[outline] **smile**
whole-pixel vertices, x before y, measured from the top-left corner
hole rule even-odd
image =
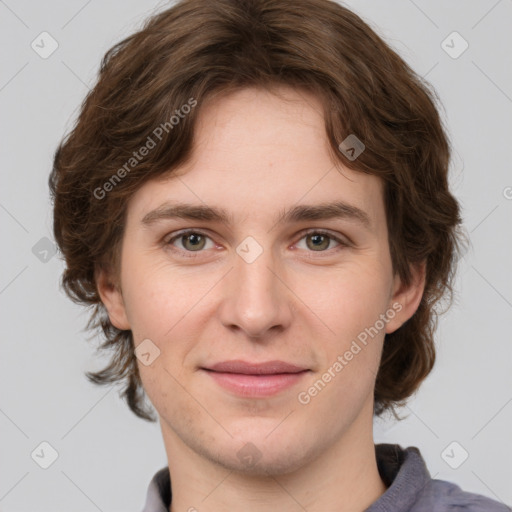
[[[202,369],[221,387],[239,396],[248,397],[268,397],[279,393],[291,387],[299,382],[310,369],[305,368],[280,361],[271,361],[263,363],[250,363],[237,360],[219,363]]]

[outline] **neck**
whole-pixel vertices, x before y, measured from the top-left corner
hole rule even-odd
[[[168,457],[172,488],[172,501],[170,512],[186,511],[215,512],[226,510],[242,510],[250,512],[266,512],[270,510],[289,512],[300,510],[311,512],[322,512],[329,510],[343,512],[363,511],[377,500],[386,490],[377,468],[373,438],[372,422],[365,432],[363,425],[353,424],[351,430],[340,440],[314,459],[304,463],[300,468],[290,473],[266,476],[242,474],[222,467],[204,458],[189,448],[169,429],[162,425]]]

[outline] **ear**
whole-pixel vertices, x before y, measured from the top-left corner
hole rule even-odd
[[[401,327],[404,323],[412,317],[418,308],[422,298],[424,290],[426,277],[426,261],[421,263],[411,266],[411,283],[406,287],[398,275],[395,276],[392,295],[390,299],[389,308],[396,312],[395,316],[386,324],[385,332],[389,334]]]
[[[111,274],[104,269],[97,269],[95,273],[96,286],[102,302],[107,310],[111,323],[117,328],[121,330],[130,330],[130,325],[126,313],[125,305],[120,287],[111,277]]]

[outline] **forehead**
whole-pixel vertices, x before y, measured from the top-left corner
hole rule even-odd
[[[322,105],[319,98],[304,90],[281,86],[270,91],[259,88],[246,88],[210,98],[201,106],[195,135],[194,156],[199,158],[215,148],[216,155],[226,159],[230,155],[239,158],[241,152],[246,152],[247,158],[258,150],[258,158],[268,157],[263,161],[268,161],[271,157],[288,156],[292,153],[297,158],[302,155],[311,155],[313,151],[317,153],[327,148]],[[229,154],[221,156],[221,151]]]
[[[164,177],[146,183],[132,198],[141,219],[150,211],[170,201],[222,208],[232,220],[244,219],[249,221],[266,217],[273,222],[285,212],[298,205],[314,205],[338,202],[344,202],[366,213],[373,227],[383,212],[383,187],[380,178],[342,167],[340,161],[332,159],[325,130],[322,106],[320,100],[306,91],[280,87],[277,94],[251,87],[210,99],[200,107],[194,137],[192,155],[188,162]]]

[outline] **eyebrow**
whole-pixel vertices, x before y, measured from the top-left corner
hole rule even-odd
[[[341,201],[312,205],[298,205],[280,213],[275,224],[296,223],[303,221],[342,219],[358,222],[366,228],[371,230],[371,223],[369,215],[360,208]],[[182,203],[173,203],[167,202],[143,216],[142,223],[148,226],[158,221],[179,218],[183,219],[213,222],[221,222],[231,226],[233,217],[223,208],[212,207],[205,205],[197,205]]]

